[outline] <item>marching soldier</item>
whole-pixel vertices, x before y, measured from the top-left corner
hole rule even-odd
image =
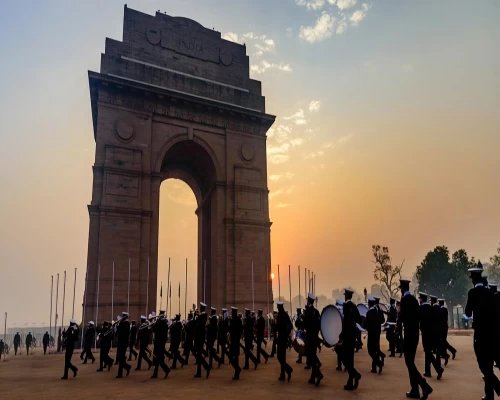
[[[400,301],[396,301],[397,316],[396,325],[396,330],[395,334],[396,340],[396,346],[397,350],[400,354],[400,359],[403,355],[403,346],[404,342],[403,333],[403,327],[402,322],[400,316],[401,303]]]
[[[5,344],[3,340],[4,339],[0,339],[0,361],[2,357],[2,356],[4,353],[5,348]],[[6,356],[4,354],[4,362]]]
[[[26,347],[27,355],[29,355],[29,349],[30,349],[33,338],[33,337],[30,331],[26,337],[25,342]]]
[[[397,311],[395,303],[396,303],[396,299],[391,297],[390,300],[389,310],[387,319],[388,327],[386,331],[386,338],[389,343],[389,350],[390,352],[389,357],[395,357],[397,339],[396,341],[396,335]]]
[[[349,289],[344,289],[344,295],[345,301],[343,307],[343,326],[341,334],[339,336],[340,345],[342,350],[342,361],[349,374],[348,382],[344,387],[345,390],[351,391],[357,389],[361,376],[354,367],[354,357],[356,328],[356,323],[361,323],[361,317],[356,306],[352,301],[353,291]]]
[[[135,369],[137,371],[141,370],[141,363],[143,359],[148,365],[148,370],[152,367],[152,362],[149,358],[147,354],[150,340],[150,332],[149,323],[143,314],[141,317],[141,324],[138,330],[137,340],[136,345],[139,345],[139,352],[138,356],[137,365]]]
[[[452,359],[455,359],[457,350],[449,344],[447,340],[448,330],[448,311],[445,305],[445,299],[439,299],[440,313],[440,325],[439,323],[440,328],[441,350],[441,355],[445,360],[445,365],[447,365],[449,360],[448,349],[452,355]]]
[[[252,352],[253,348],[253,342],[254,336],[253,332],[254,328],[254,318],[250,315],[250,310],[246,308],[245,311],[246,316],[245,317],[243,326],[244,334],[244,340],[245,346],[244,344],[245,354],[245,364],[243,369],[249,369],[249,359],[254,363],[254,369],[257,369],[258,364],[257,359]]]
[[[224,364],[225,358],[225,354],[228,352],[227,347],[228,322],[228,313],[226,308],[222,308],[222,317],[218,324],[218,336],[217,343],[221,350],[221,352],[219,364]],[[228,355],[229,359],[231,357]]]
[[[202,364],[206,371],[206,378],[208,378],[210,374],[210,366],[205,359],[204,354],[204,349],[206,328],[206,324],[208,320],[208,317],[206,313],[206,304],[200,301],[200,313],[196,320],[196,328],[194,342],[194,346],[195,354],[197,362],[197,373],[193,376],[196,378],[201,378],[201,370]]]
[[[444,370],[441,366],[441,361],[443,344],[442,325],[442,314],[440,306],[439,307],[437,296],[432,295],[429,296],[432,309],[433,321],[433,339],[434,347],[433,351],[435,355],[436,361],[439,365],[444,372]],[[445,366],[447,363],[449,359],[445,358]]]
[[[297,331],[305,330],[304,329],[304,323],[303,319],[302,308],[301,307],[297,307],[296,312],[297,310],[297,317],[295,321],[295,327]],[[299,354],[296,363],[301,364],[302,362],[302,354]]]
[[[372,366],[371,373],[377,373],[377,366],[379,369],[378,373],[381,374],[384,365],[380,357],[379,351],[379,346],[381,331],[381,326],[378,312],[375,306],[375,301],[374,297],[368,297],[368,304],[369,308],[364,322],[364,326],[368,333],[368,339],[367,344],[368,352],[372,360]]]
[[[100,353],[99,368],[95,371],[102,372],[105,365],[108,369],[108,372],[113,365],[114,361],[109,355],[109,352],[111,348],[113,335],[112,330],[110,333],[106,334],[109,330],[111,325],[108,321],[104,321],[101,329],[96,329],[99,335],[100,349]]]
[[[114,364],[114,365],[118,365],[119,363],[119,359],[118,354],[117,352],[116,358]],[[116,321],[120,321],[121,320],[121,316],[117,315]],[[82,359],[82,356],[81,357]]]
[[[14,337],[14,345],[15,355],[17,355],[17,351],[20,346],[21,340],[19,332],[17,332]]]
[[[165,317],[165,311],[159,310],[159,315],[154,325],[153,331],[154,333],[154,339],[153,362],[155,366],[153,374],[150,379],[156,379],[158,376],[158,370],[160,366],[165,374],[164,379],[166,379],[170,372],[170,368],[166,365],[165,360],[165,346],[167,341],[168,335],[168,325],[167,321]]]
[[[500,294],[497,290],[497,284],[489,284],[490,289],[494,295],[495,305],[496,305],[495,328],[495,337],[500,337]],[[494,348],[494,354],[495,366],[500,369],[500,341],[496,340]],[[453,359],[455,356],[453,353]]]
[[[274,354],[276,353],[277,345],[277,331],[276,320],[278,313],[277,311],[273,311],[273,318],[270,322],[271,333],[273,337],[271,354],[270,355],[271,358],[274,358]]]
[[[311,384],[319,385],[324,376],[323,375],[320,370],[321,364],[317,356],[317,343],[320,327],[320,317],[319,313],[314,306],[314,302],[316,299],[314,295],[308,292],[307,304],[304,315],[304,326],[306,333],[306,353],[308,366],[311,366],[311,375],[308,381]]]
[[[263,316],[263,310],[259,308],[258,312],[258,316],[256,322],[256,333],[257,355],[257,359],[258,363],[261,363],[261,354],[264,358],[267,364],[269,356],[267,353],[262,347],[263,342],[265,342],[264,333],[265,335],[265,320]]]
[[[137,330],[136,321],[134,320],[132,321],[131,322],[130,332],[129,345],[129,354],[128,361],[131,361],[132,357],[132,355],[134,356],[134,360],[137,360],[138,353],[134,350],[134,347],[136,343],[137,339]]]
[[[75,320],[71,318],[70,322],[70,326],[67,330],[65,329],[62,334],[66,339],[65,360],[64,375],[60,378],[64,380],[68,379],[68,370],[71,369],[76,378],[78,369],[71,363],[71,359],[74,351],[75,343],[78,339],[79,334],[79,330]]]
[[[215,346],[215,342],[217,338],[217,321],[216,308],[211,307],[211,315],[208,320],[207,339],[207,348],[209,359],[209,364],[210,368],[213,368],[213,360],[214,358],[220,368],[221,360],[216,351]]]
[[[385,315],[384,317],[385,312],[380,308],[380,297],[374,296],[373,297],[375,300],[375,308],[378,312],[379,322],[381,326],[384,325],[385,321]],[[377,351],[378,355],[382,363],[384,366],[386,354],[381,351],[380,346],[380,341],[376,343],[378,348]]]
[[[431,363],[437,373],[437,379],[440,380],[443,373],[443,369],[440,365],[440,359],[435,357],[433,352],[435,349],[435,326],[436,322],[435,315],[433,308],[427,301],[428,295],[421,292],[419,294],[420,306],[419,315],[420,328],[422,335],[422,343],[425,355],[425,370],[424,377],[431,377]]]
[[[130,328],[130,323],[128,320],[129,315],[128,312],[122,312],[122,316],[117,326],[117,336],[118,340],[117,347],[118,373],[117,378],[123,378],[123,369],[127,370],[126,371],[126,376],[130,374],[131,366],[127,362],[126,354],[127,348],[129,344]]]
[[[281,367],[280,375],[278,380],[285,381],[285,374],[287,374],[287,379],[289,383],[293,370],[291,366],[286,362],[286,352],[287,348],[288,340],[290,333],[293,328],[289,317],[286,313],[284,309],[284,303],[280,301],[277,303],[278,311],[275,318],[275,333],[277,344],[277,357]]]
[[[404,343],[403,352],[404,350],[405,363],[408,369],[410,381],[411,391],[406,393],[407,398],[426,400],[433,390],[431,386],[427,384],[426,380],[422,377],[415,364],[415,357],[417,348],[419,341],[419,323],[420,309],[418,301],[411,294],[409,289],[410,281],[406,280],[400,279],[400,289],[402,294],[400,312],[400,318],[402,326],[404,330]],[[422,389],[422,397],[420,397],[419,385]]]
[[[43,351],[44,349],[44,355],[46,354],[47,348],[49,344],[50,339],[48,331],[47,330],[42,339]]]
[[[171,339],[170,350],[173,359],[173,363],[171,369],[176,369],[177,359],[181,363],[181,369],[184,365],[184,360],[181,355],[179,349],[181,343],[182,333],[182,324],[180,320],[181,315],[176,313],[175,319],[172,323],[170,328],[171,334]]]
[[[196,323],[193,319],[193,313],[189,312],[187,321],[184,328],[185,330],[184,354],[185,358],[185,365],[188,365],[188,361],[190,353],[193,353],[194,347],[193,348],[194,343],[194,339],[196,328]]]
[[[467,304],[465,310],[465,315],[470,318],[473,316],[474,342],[474,351],[476,355],[479,368],[484,377],[485,387],[484,385],[485,395],[484,400],[494,400],[494,391],[500,397],[500,382],[493,370],[494,358],[493,348],[495,343],[499,339],[495,335],[495,319],[491,317],[496,314],[495,295],[483,285],[481,275],[483,271],[482,265],[479,261],[477,267],[469,269],[470,277],[474,286],[468,293]]]
[[[230,355],[230,362],[234,369],[234,373],[233,380],[238,380],[242,369],[239,365],[240,343],[241,337],[243,332],[243,328],[242,321],[239,317],[237,312],[239,308],[231,307],[231,317],[228,321],[228,330],[230,337],[229,349]]]
[[[89,321],[87,329],[85,333],[85,347],[84,352],[85,350],[83,364],[87,364],[87,359],[91,359],[92,361],[92,365],[95,361],[95,359],[92,353],[92,345],[94,342],[95,334],[95,330],[94,321]]]

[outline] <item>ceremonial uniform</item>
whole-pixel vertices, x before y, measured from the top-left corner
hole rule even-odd
[[[128,313],[124,312],[120,321],[117,327],[117,351],[118,369],[118,373],[117,378],[123,378],[123,369],[127,370],[126,371],[126,375],[128,376],[130,372],[131,366],[127,362],[126,354],[127,348],[129,344],[130,328],[130,323],[128,320]]]
[[[252,352],[253,348],[254,334],[254,318],[250,314],[250,310],[245,308],[246,314],[243,327],[244,333],[244,340],[245,364],[243,369],[249,369],[249,359],[253,362],[255,370],[258,365],[257,359]]]
[[[391,297],[390,302],[389,311],[387,320],[388,326],[386,332],[386,338],[389,343],[389,350],[390,352],[389,357],[395,357],[395,355],[397,344],[396,332],[397,314],[397,310],[395,304],[395,299]]]
[[[425,355],[425,371],[424,376],[431,377],[431,364],[438,374],[436,379],[440,380],[443,372],[442,368],[440,365],[439,357],[435,357],[434,352],[436,348],[436,326],[439,327],[439,317],[436,313],[434,308],[427,301],[427,295],[423,293],[420,293],[421,304],[419,310],[420,329],[422,334],[422,344]]]
[[[310,293],[308,293],[307,304],[304,315],[304,328],[306,332],[306,351],[307,363],[311,368],[311,375],[308,382],[317,386],[318,386],[323,378],[323,375],[320,370],[321,364],[317,356],[317,341],[320,328],[320,315],[314,306],[315,296]]]
[[[103,371],[103,366],[108,366],[108,372],[113,365],[114,361],[109,355],[109,352],[111,348],[113,335],[112,331],[106,335],[106,334],[110,328],[110,324],[108,321],[104,321],[102,328],[97,331],[99,333],[100,351],[99,369],[96,370],[99,372]]]
[[[218,324],[218,335],[217,344],[221,351],[220,359],[219,363],[224,365],[225,357],[226,353],[228,353],[227,344],[228,324],[228,320],[227,309],[223,308],[222,310],[223,314],[221,319]],[[230,358],[229,354],[227,358]]]
[[[170,369],[165,362],[165,346],[167,342],[168,336],[168,324],[166,318],[165,320],[164,311],[160,311],[160,315],[154,324],[153,333],[154,331],[154,346],[153,351],[154,355],[153,362],[154,366],[155,366],[153,374],[150,378],[155,379],[158,377],[158,371],[160,366],[165,373],[164,380],[169,376]]]
[[[180,314],[177,314],[175,320],[173,321],[170,329],[171,333],[171,338],[170,351],[172,355],[173,360],[172,369],[176,369],[177,360],[181,363],[181,367],[184,366],[184,360],[180,353],[179,348],[181,343],[182,333],[182,324],[180,320]]]
[[[30,349],[33,338],[31,333],[30,331],[26,337],[25,342],[26,347],[27,355],[29,354],[29,349]]]
[[[272,337],[273,337],[272,346],[270,357],[273,358],[276,352],[277,348],[277,329],[276,322],[277,312],[273,310],[273,319],[272,319],[270,324]]]
[[[283,302],[277,302],[278,307],[278,311],[275,322],[276,324],[275,329],[276,327],[275,335],[277,335],[277,357],[280,364],[281,368],[279,379],[281,381],[285,381],[285,375],[286,373],[289,381],[290,381],[293,370],[291,366],[287,363],[286,358],[286,352],[288,340],[290,333],[293,328],[292,324],[289,317],[284,310],[283,306]]]
[[[134,360],[137,360],[138,353],[135,351],[134,347],[136,343],[137,339],[137,330],[136,321],[132,321],[131,324],[130,330],[129,345],[129,354],[128,361],[131,361],[132,357],[133,356],[134,356]]]
[[[208,320],[207,341],[207,348],[209,359],[209,365],[212,369],[214,358],[220,367],[221,360],[218,355],[215,348],[215,342],[217,338],[217,327],[218,323],[217,322],[216,309],[212,307],[211,310],[211,315]]]
[[[17,355],[17,351],[20,346],[21,340],[19,332],[17,332],[14,337],[14,342],[13,340],[14,345],[15,355]]]
[[[87,359],[91,359],[93,364],[95,362],[95,358],[92,353],[92,345],[94,344],[95,336],[95,331],[94,322],[90,321],[86,331],[85,334],[85,338],[84,359],[83,364],[87,364]]]
[[[299,306],[297,309],[297,317],[295,321],[295,327],[297,331],[303,331],[304,329],[304,321],[303,319],[304,317],[302,313],[302,310]],[[296,363],[302,363],[302,354],[299,354]]]
[[[375,300],[375,309],[377,310],[378,314],[379,323],[381,326],[385,324],[386,319],[385,318],[385,313],[380,307],[380,297],[372,296]],[[380,340],[376,343],[377,349],[377,353],[383,366],[386,355],[381,351],[380,346]]]
[[[71,319],[70,322],[70,327],[62,332],[62,336],[66,339],[65,360],[64,373],[63,377],[60,378],[64,380],[68,378],[68,370],[71,369],[75,377],[76,377],[78,369],[71,363],[71,359],[74,351],[75,343],[78,339],[79,334],[79,330],[75,320]]]
[[[420,399],[420,394],[419,385],[423,391],[422,399],[426,400],[432,391],[432,389],[427,383],[418,370],[415,364],[415,356],[419,341],[419,331],[420,325],[419,321],[420,313],[419,311],[420,307],[418,301],[411,294],[409,290],[410,281],[406,280],[400,280],[400,286],[403,296],[401,300],[400,311],[400,318],[402,326],[404,330],[404,349],[403,347],[405,362],[408,370],[411,388],[411,391],[406,394],[408,398]]]
[[[345,289],[346,300],[343,306],[343,326],[341,334],[338,336],[341,342],[342,354],[342,361],[349,374],[348,382],[344,387],[345,390],[355,390],[358,386],[361,376],[355,368],[354,365],[354,354],[356,339],[357,324],[361,323],[361,317],[355,304],[351,300],[353,292],[351,290]],[[378,311],[377,313],[377,320],[378,318]]]
[[[50,338],[50,337],[47,331],[42,338],[42,343],[44,352],[44,356],[46,354],[47,348],[49,344]]]
[[[193,353],[194,347],[194,340],[196,328],[196,323],[192,318],[192,313],[190,313],[188,317],[188,319],[185,325],[185,339],[184,346],[185,366],[186,364],[187,366],[190,353]]]
[[[262,345],[265,341],[264,334],[265,336],[265,320],[262,314],[263,310],[259,309],[258,312],[258,316],[256,322],[256,333],[257,355],[257,359],[258,363],[261,363],[261,354],[264,358],[266,363],[267,363],[269,356],[266,351],[262,347]]]
[[[208,379],[210,372],[210,366],[205,359],[203,352],[204,348],[205,341],[206,325],[208,317],[205,311],[206,307],[205,303],[200,303],[200,313],[196,320],[196,328],[194,342],[194,346],[195,354],[197,362],[197,372],[195,376],[193,376],[197,378],[201,377],[201,368],[203,364],[203,366],[207,372],[206,371],[206,376]]]
[[[374,298],[368,299],[369,308],[364,323],[364,327],[368,333],[368,340],[367,344],[368,352],[372,360],[372,367],[371,372],[376,374],[377,370],[377,366],[379,369],[378,373],[382,373],[383,363],[378,352],[381,333],[381,326],[378,311],[374,304]]]
[[[500,397],[500,383],[493,371],[494,357],[494,352],[492,351],[495,341],[498,341],[498,336],[495,337],[495,319],[491,317],[496,315],[496,307],[494,294],[481,283],[482,265],[481,267],[469,269],[475,287],[469,291],[465,311],[465,315],[470,318],[473,317],[474,341],[474,349],[479,367],[484,377],[485,400],[494,400],[494,391]]]
[[[4,352],[5,346],[5,344],[3,340],[4,339],[0,339],[0,361]],[[4,355],[4,359],[5,361],[5,357]]]
[[[148,365],[148,369],[150,369],[152,365],[152,361],[148,358],[147,352],[150,341],[150,335],[151,337],[149,325],[145,316],[141,316],[141,324],[138,330],[138,333],[136,345],[139,344],[139,351],[136,369],[134,370],[140,370],[142,361],[143,359]]]
[[[241,369],[239,365],[240,343],[241,338],[243,330],[242,320],[238,317],[237,312],[238,308],[232,307],[232,315],[228,322],[228,330],[230,337],[229,352],[230,350],[230,361],[235,371],[233,378],[233,380],[238,380],[241,372]]]

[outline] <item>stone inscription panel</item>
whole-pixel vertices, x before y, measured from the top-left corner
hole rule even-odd
[[[139,196],[139,178],[125,175],[112,173],[108,173],[106,176],[106,194],[110,195],[121,196],[136,198]]]
[[[261,186],[262,177],[261,175],[261,171],[256,169],[247,168],[239,167],[235,167],[235,183],[239,185]]]
[[[259,211],[261,210],[261,194],[253,192],[242,191],[237,194],[237,204],[238,208],[242,210]]]
[[[132,170],[141,170],[141,152],[137,150],[129,149],[113,146],[106,146],[105,166],[108,167],[118,168]]]

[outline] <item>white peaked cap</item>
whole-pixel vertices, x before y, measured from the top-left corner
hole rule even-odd
[[[129,313],[127,312],[122,312],[122,316],[129,316]]]
[[[143,319],[147,319],[146,316],[142,315],[141,316],[140,318]]]
[[[376,298],[372,296],[369,296],[367,300],[371,302],[375,302],[376,300]]]
[[[211,310],[216,311],[218,310],[214,307],[211,307]]]
[[[284,302],[282,301],[278,301],[276,304],[279,306],[284,305]]]
[[[76,320],[72,319],[70,319],[70,323],[76,324]]]
[[[237,307],[231,306],[231,310],[236,310],[237,312],[238,308]]]
[[[344,303],[345,302],[340,299],[336,299],[336,304],[339,305],[343,305]]]
[[[89,321],[89,325],[94,325],[94,321]]]
[[[154,312],[151,312],[151,317],[155,317],[156,316],[156,312],[152,311]]]
[[[207,305],[205,303],[201,302],[200,301],[200,306],[203,307],[207,307]]]
[[[316,298],[312,293],[308,293],[308,299],[315,300],[316,300]]]

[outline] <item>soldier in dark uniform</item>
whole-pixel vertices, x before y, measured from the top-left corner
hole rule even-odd
[[[95,334],[95,330],[94,321],[89,321],[87,329],[85,333],[85,348],[84,359],[83,364],[87,364],[87,359],[91,359],[93,364],[95,361],[95,359],[92,353],[92,346],[94,343]]]
[[[185,330],[184,354],[185,360],[185,365],[188,365],[188,361],[190,353],[193,353],[194,345],[194,339],[196,328],[196,323],[193,319],[193,313],[189,312],[187,321],[184,328]]]
[[[344,293],[345,301],[343,307],[343,326],[341,334],[339,335],[340,345],[342,349],[342,361],[349,374],[348,382],[344,387],[345,390],[351,391],[357,389],[361,376],[354,367],[354,353],[356,341],[356,324],[362,322],[359,312],[356,306],[352,301],[353,290],[348,289],[344,289]]]
[[[132,321],[131,322],[130,332],[129,345],[129,354],[128,361],[131,361],[132,357],[132,355],[134,356],[134,360],[137,360],[138,353],[134,350],[134,347],[136,343],[137,339],[137,330],[136,321],[134,320]]]
[[[418,301],[411,294],[409,289],[410,281],[406,280],[400,279],[400,289],[402,294],[400,312],[399,316],[404,332],[404,352],[405,362],[409,374],[411,390],[405,394],[409,398],[426,400],[433,390],[419,372],[415,364],[415,357],[417,348],[419,341],[419,323],[420,309]],[[420,397],[419,385],[422,389],[422,397]]]
[[[28,356],[29,354],[29,349],[30,349],[33,338],[33,337],[30,331],[26,337],[25,342],[27,353]]]
[[[400,316],[401,303],[400,301],[396,301],[397,316],[396,325],[396,330],[395,334],[396,340],[396,346],[397,350],[400,354],[400,359],[403,355],[404,342],[403,333],[403,329],[402,322]]]
[[[234,369],[234,373],[233,380],[238,380],[241,372],[241,368],[239,365],[240,343],[241,337],[243,332],[243,328],[242,321],[238,315],[236,307],[231,307],[231,316],[228,322],[228,330],[230,337],[229,349],[230,357],[230,362]]]
[[[164,379],[166,379],[170,372],[170,368],[166,365],[165,360],[165,346],[167,342],[168,334],[168,325],[167,321],[165,317],[165,311],[159,310],[159,315],[154,324],[153,330],[154,334],[153,363],[155,367],[151,379],[156,379],[158,376],[158,371],[160,366],[165,374]]]
[[[4,339],[0,339],[0,361],[1,359],[5,349],[5,344],[3,340]],[[4,359],[5,361],[5,357],[4,355]]]
[[[65,360],[64,375],[60,378],[64,380],[68,379],[68,370],[71,369],[75,377],[76,377],[78,369],[71,363],[71,359],[74,351],[75,343],[78,339],[79,334],[79,330],[75,320],[71,318],[70,323],[70,327],[62,332],[62,334],[66,339]]]
[[[102,372],[104,366],[108,366],[108,372],[113,365],[114,361],[109,355],[109,352],[111,348],[112,343],[113,333],[111,332],[107,334],[108,330],[110,329],[111,325],[109,321],[104,321],[102,326],[100,329],[96,329],[99,335],[100,349],[100,357],[99,368],[95,371]]]
[[[387,322],[388,326],[386,330],[386,338],[389,343],[389,350],[390,352],[389,357],[395,357],[397,339],[396,341],[396,333],[397,311],[395,303],[396,303],[396,299],[391,297],[390,302],[388,315]]]
[[[287,363],[286,358],[286,353],[289,335],[293,327],[289,317],[285,311],[283,302],[277,302],[278,311],[275,318],[275,331],[277,346],[277,357],[281,367],[280,374],[278,380],[285,381],[285,375],[286,373],[288,382],[290,381],[293,370],[291,366]]]
[[[301,307],[297,307],[296,312],[297,310],[297,316],[295,322],[295,327],[297,331],[303,331],[304,329],[304,321],[303,319],[304,317],[302,313],[302,309]],[[302,362],[302,354],[299,354],[296,363],[301,364]]]
[[[173,363],[171,369],[176,369],[177,360],[181,365],[181,369],[184,365],[185,361],[180,352],[179,349],[181,343],[182,333],[182,323],[180,320],[181,315],[176,313],[175,319],[172,323],[170,328],[171,334],[171,339],[170,350],[173,359]]]
[[[14,337],[14,345],[15,355],[17,355],[17,351],[20,346],[21,340],[19,332],[17,332]]]
[[[257,355],[257,359],[258,363],[261,363],[261,354],[264,358],[266,363],[268,362],[269,356],[267,352],[262,348],[262,345],[265,340],[264,336],[265,332],[265,320],[263,316],[263,310],[259,308],[258,312],[258,316],[256,322],[256,333]]]
[[[495,305],[496,305],[495,328],[495,336],[496,338],[500,337],[500,294],[497,290],[497,284],[489,284],[490,289],[494,295]],[[500,368],[500,341],[496,339],[494,349],[494,355],[495,367]]]
[[[385,313],[380,307],[380,297],[374,296],[373,297],[375,300],[375,307],[378,313],[378,316],[379,322],[381,326],[385,324],[386,319],[385,318]],[[380,346],[380,342],[379,340],[377,344],[378,350],[377,348],[377,353],[382,363],[382,365],[384,365],[386,354],[381,351]]]
[[[196,378],[201,378],[201,370],[202,364],[206,371],[206,377],[208,378],[210,374],[210,366],[205,359],[204,353],[204,349],[206,328],[206,324],[208,320],[208,317],[206,313],[206,304],[200,301],[200,313],[196,320],[196,328],[194,340],[194,349],[197,362],[197,373],[193,376]]]
[[[126,371],[126,376],[130,374],[131,366],[127,362],[126,354],[127,348],[129,344],[130,328],[130,323],[128,319],[129,315],[127,312],[122,312],[122,316],[118,325],[117,326],[117,350],[118,370],[118,374],[115,378],[123,378],[123,369],[127,370]]]
[[[246,308],[245,311],[246,316],[243,322],[244,340],[245,364],[243,369],[249,369],[249,361],[251,360],[254,365],[254,369],[256,369],[258,365],[257,359],[252,352],[253,348],[254,332],[254,319],[251,315],[250,310]]]
[[[441,351],[441,355],[445,360],[445,365],[449,364],[448,363],[449,359],[448,349],[451,353],[453,359],[455,359],[457,351],[454,347],[451,346],[447,340],[448,332],[448,311],[445,305],[445,299],[437,299],[440,307],[440,331]]]
[[[226,353],[228,352],[227,345],[228,321],[228,316],[226,308],[222,308],[222,317],[218,323],[218,331],[217,346],[221,349],[220,354],[221,352],[219,364],[224,364],[225,358]],[[230,358],[229,354],[227,358]]]
[[[216,351],[215,346],[215,342],[217,338],[217,330],[218,326],[217,315],[216,316],[217,309],[211,306],[211,314],[208,319],[207,340],[207,349],[209,360],[209,364],[210,368],[213,368],[213,360],[215,360],[220,368],[221,360]]]
[[[150,341],[150,336],[151,336],[149,324],[147,320],[146,316],[142,315],[141,318],[141,325],[139,326],[136,345],[139,345],[139,351],[137,365],[135,370],[141,370],[141,364],[143,359],[148,365],[148,369],[150,369],[152,365],[152,361],[148,358],[147,351]]]
[[[427,294],[420,292],[419,295],[420,306],[419,313],[420,328],[422,336],[422,344],[425,355],[425,370],[424,377],[431,377],[431,364],[437,372],[437,379],[440,380],[443,373],[443,369],[440,365],[439,358],[434,357],[434,351],[436,347],[436,334],[435,325],[439,323],[436,319],[436,315],[432,306],[427,302],[428,296]]]
[[[479,368],[484,377],[485,387],[485,395],[482,400],[494,400],[494,391],[500,397],[500,381],[493,372],[494,356],[492,349],[496,340],[498,342],[498,336],[495,337],[495,318],[491,318],[496,314],[495,295],[483,285],[481,275],[483,271],[482,264],[478,261],[478,267],[469,269],[470,277],[474,286],[469,292],[465,311],[465,315],[469,318],[473,317],[474,341],[474,348]]]
[[[46,354],[47,348],[49,344],[50,339],[48,331],[45,331],[47,332],[43,335],[42,342],[44,352],[44,356]]]
[[[442,322],[442,314],[440,306],[439,307],[437,296],[433,295],[429,296],[432,309],[433,319],[433,341],[434,345],[433,348],[433,352],[435,355],[436,361],[443,371],[445,370],[441,366],[441,361],[443,344],[442,339],[442,330],[441,326]],[[447,363],[447,359],[445,359],[446,365]]]
[[[369,310],[367,312],[366,317],[363,324],[368,333],[368,339],[367,344],[368,352],[372,360],[372,366],[371,373],[377,373],[377,367],[379,368],[378,373],[381,374],[384,365],[382,361],[378,352],[381,332],[381,327],[378,310],[375,306],[375,299],[369,296],[368,301]]]
[[[323,378],[323,375],[320,370],[321,364],[317,356],[317,341],[320,328],[320,315],[314,306],[315,296],[310,293],[308,295],[306,308],[304,314],[304,328],[306,332],[306,353],[308,366],[311,367],[311,375],[308,381],[311,384],[318,386]]]
[[[276,336],[277,330],[276,323],[275,323],[277,315],[277,311],[273,311],[273,318],[270,322],[271,333],[273,337],[271,354],[270,355],[271,358],[274,358],[274,354],[276,353],[277,347],[277,334]]]

